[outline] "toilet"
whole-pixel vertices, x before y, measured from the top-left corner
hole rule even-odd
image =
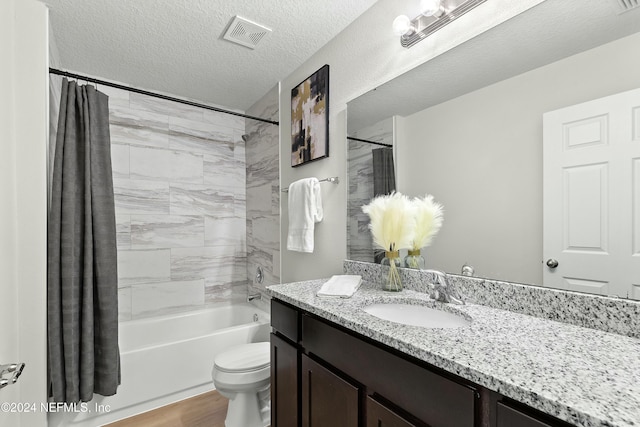
[[[229,399],[227,415],[225,422],[225,427],[264,427],[270,425],[270,342],[260,342],[235,346],[220,354],[215,358],[212,376],[215,387],[221,395]]]

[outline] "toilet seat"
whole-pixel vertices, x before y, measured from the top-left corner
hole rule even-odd
[[[216,357],[214,363],[214,369],[219,372],[232,373],[247,373],[262,370],[270,366],[270,346],[269,342],[254,343],[246,344],[233,347]]]

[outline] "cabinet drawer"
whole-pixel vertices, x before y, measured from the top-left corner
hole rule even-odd
[[[394,402],[398,407],[425,423],[433,427],[474,427],[475,417],[476,391],[469,386],[459,383],[363,340],[315,318],[305,315],[302,318],[302,340],[305,351],[315,355],[341,371],[345,372],[356,381],[366,385],[370,394],[376,393],[386,400]]]
[[[551,420],[541,420],[512,407],[508,406],[502,402],[497,402],[497,427],[511,427],[515,426],[522,427],[561,427],[568,426],[568,424],[560,420],[555,421]]]
[[[272,298],[271,303],[271,325],[279,334],[284,336],[292,341],[296,343],[300,341],[300,330],[299,326],[300,322],[300,315],[299,311]]]
[[[416,425],[406,420],[391,410],[380,403],[374,400],[371,396],[367,396],[366,407],[366,427],[416,427]]]

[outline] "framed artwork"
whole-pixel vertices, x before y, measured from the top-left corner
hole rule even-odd
[[[329,156],[328,122],[329,112],[329,65],[325,65],[291,90],[291,166],[295,167]]]

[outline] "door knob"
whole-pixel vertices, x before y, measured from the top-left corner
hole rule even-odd
[[[554,269],[559,265],[558,261],[554,259],[548,259],[546,262],[546,264],[549,268]]]

